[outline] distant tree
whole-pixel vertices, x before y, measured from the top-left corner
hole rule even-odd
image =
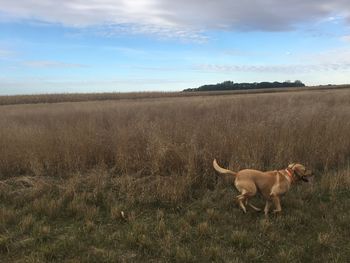
[[[185,92],[192,91],[208,91],[237,90],[258,89],[274,88],[295,87],[303,87],[306,85],[299,80],[294,80],[296,81],[292,82],[288,80],[284,82],[264,82],[256,83],[258,82],[250,83],[235,83],[232,81],[225,81],[221,83],[205,85],[195,88],[186,89],[184,90]]]

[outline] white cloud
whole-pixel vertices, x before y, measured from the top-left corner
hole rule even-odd
[[[59,61],[43,60],[37,60],[33,61],[25,61],[21,63],[24,66],[34,68],[79,68],[88,67],[88,65],[73,63],[68,63]]]
[[[277,0],[248,0],[244,1],[232,0],[146,0],[139,0],[135,1],[125,0],[63,0],[58,2],[54,0],[0,0],[0,10],[7,18],[36,20],[51,23],[57,23],[72,27],[102,26],[113,30],[107,31],[112,33],[116,30],[125,30],[129,33],[140,33],[153,34],[166,37],[176,37],[184,39],[192,38],[202,41],[206,39],[201,32],[208,29],[239,30],[257,30],[268,31],[289,30],[301,23],[312,21],[334,21],[334,18],[346,18],[350,23],[350,2],[345,0],[287,0],[283,1]]]
[[[299,56],[298,60],[302,62],[308,61],[314,64],[330,64],[348,65],[350,62],[350,48],[348,47],[345,47],[341,48],[336,48],[325,50],[318,52],[310,52],[299,55]]]
[[[92,30],[95,34],[106,37],[117,36],[123,34],[131,34],[135,35],[139,34],[156,36],[161,39],[171,39],[176,38],[182,41],[189,41],[193,42],[202,43],[207,42],[208,38],[201,29],[197,28],[186,27],[176,26],[171,26],[152,24],[135,24],[129,23],[127,24],[111,24],[94,27],[88,27],[87,30],[90,31]]]
[[[338,71],[345,71],[350,70],[350,62],[348,63],[340,63],[318,64],[297,64],[275,65],[238,65],[216,64],[203,64],[195,66],[194,65],[194,69],[200,71],[204,72],[227,73],[242,72],[265,73],[280,73],[291,74],[310,73],[315,72]]]

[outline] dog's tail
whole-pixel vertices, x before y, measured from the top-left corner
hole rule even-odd
[[[219,166],[215,158],[213,161],[213,166],[216,171],[222,174],[227,174],[231,175],[236,176],[237,173],[227,169],[225,169]]]

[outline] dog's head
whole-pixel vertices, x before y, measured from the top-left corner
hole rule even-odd
[[[305,182],[309,182],[312,176],[313,175],[311,170],[306,169],[304,165],[297,163],[291,163],[293,164],[289,164],[287,169],[289,169],[295,176],[296,180],[301,180]]]

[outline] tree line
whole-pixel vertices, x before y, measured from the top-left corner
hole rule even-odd
[[[301,80],[297,80],[293,82],[289,81],[281,82],[274,81],[276,82],[262,82],[256,83],[258,82],[250,83],[235,83],[232,81],[225,81],[221,83],[204,85],[197,88],[191,88],[183,90],[184,92],[203,91],[218,91],[222,90],[226,91],[227,90],[239,90],[256,89],[277,88],[298,87],[305,87],[305,84],[300,81]]]

